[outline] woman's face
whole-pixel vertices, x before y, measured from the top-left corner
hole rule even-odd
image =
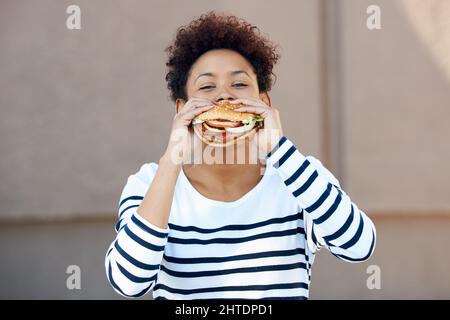
[[[260,94],[258,86],[257,78],[252,66],[243,56],[233,50],[225,49],[216,49],[207,52],[198,58],[191,68],[186,85],[187,98],[204,98],[216,102],[222,100],[232,100],[240,98],[247,99],[260,99],[270,106],[270,96],[265,92]],[[242,144],[238,144],[238,151],[248,149],[248,143]],[[186,101],[179,100],[177,103],[177,113]],[[226,150],[235,148],[231,146]]]
[[[231,100],[239,98],[259,98],[259,90],[256,76],[250,63],[242,56],[237,52],[227,49],[216,49],[207,52],[200,57],[193,65],[189,74],[186,86],[186,92],[189,99],[193,97],[205,98],[214,101],[224,100],[228,99]]]

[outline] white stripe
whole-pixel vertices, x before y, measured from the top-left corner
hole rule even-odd
[[[134,295],[140,292],[146,288],[147,286],[148,288],[149,283],[135,283],[131,281],[124,275],[122,273],[118,268],[114,261],[111,261],[112,275],[114,281],[119,288],[127,295]],[[116,292],[120,293],[121,294],[120,292],[116,290]]]
[[[289,139],[287,139],[280,148],[277,149],[267,160],[270,165],[272,165],[277,162],[278,162],[281,157],[288,151],[293,144]]]
[[[357,259],[362,258],[368,254],[368,251],[372,242],[373,237],[372,236],[372,223],[369,221],[365,221],[364,229],[358,241],[351,247],[347,249],[343,249],[336,247],[329,248],[333,253],[347,256],[351,258]]]
[[[310,215],[313,219],[317,219],[323,216],[333,205],[336,200],[339,193],[336,188],[332,188],[330,193],[329,195],[323,203],[315,210],[313,212],[309,213]],[[334,223],[338,222],[337,226],[338,225],[340,225],[339,220],[336,219],[341,219],[341,217],[337,218],[333,217],[333,213],[328,219]],[[332,223],[330,223],[326,220],[321,224],[325,224],[329,225]],[[317,201],[321,196],[322,195],[319,195],[316,200]],[[336,226],[336,223],[333,227]],[[336,209],[339,209],[339,205],[338,208]],[[341,202],[343,201],[342,199]]]
[[[137,212],[135,211],[139,208],[137,207],[128,208],[131,206],[140,205],[140,203],[143,201],[141,200],[128,200],[119,208],[118,213],[119,218],[122,218],[126,213],[133,212]],[[126,210],[124,209],[129,208]],[[121,214],[122,212],[122,216]],[[124,210],[126,211],[123,211]]]
[[[192,239],[209,240],[219,238],[238,238],[254,236],[264,233],[289,230],[297,227],[300,219],[293,219],[295,220],[288,221],[281,223],[274,223],[267,225],[249,229],[243,230],[223,230],[211,233],[202,233],[195,231],[182,231],[171,229],[171,237],[178,238],[188,239]]]
[[[244,273],[237,273],[205,277],[189,278],[174,277],[161,270],[158,275],[158,281],[170,287],[186,290],[201,288],[206,288],[219,287],[255,285],[276,284],[291,282],[301,282],[305,279],[307,274],[306,270],[297,268],[289,270],[256,272]]]
[[[358,211],[354,211],[354,215],[353,220],[349,228],[339,237],[331,242],[334,246],[339,246],[347,242],[348,241],[355,235],[361,221],[361,216]],[[339,219],[341,220],[340,222],[335,224],[339,229],[344,224],[346,219],[345,220],[345,216],[344,219]],[[330,225],[328,230],[330,230],[328,234],[331,234],[337,231],[338,229],[332,231],[333,225],[331,225],[331,221],[330,220]],[[342,214],[338,216],[343,216],[343,214]],[[354,210],[356,209],[358,208],[354,208]]]
[[[158,273],[158,269],[154,270],[147,270],[137,267],[124,258],[120,253],[115,250],[111,253],[112,256],[110,257],[111,261],[115,261],[118,263],[125,269],[130,273],[138,277],[148,278],[153,276],[157,271]]]
[[[298,253],[291,256],[277,256],[258,258],[230,261],[215,263],[200,263],[184,264],[169,262],[165,260],[162,262],[168,269],[176,271],[181,271],[192,272],[210,270],[216,270],[223,269],[221,270],[240,268],[259,266],[270,265],[285,264],[298,263],[296,262],[306,263],[306,258],[302,253]]]
[[[219,256],[232,256],[263,251],[284,250],[298,247],[305,239],[303,234],[298,233],[293,235],[278,237],[272,237],[249,241],[244,244],[242,243],[215,243],[206,245],[198,244],[183,244],[169,243],[165,249],[167,255],[177,257],[207,257],[216,254]]]
[[[130,220],[127,225],[128,225],[129,230],[133,232],[136,236],[145,241],[156,246],[164,246],[167,242],[167,237],[163,238],[161,238],[150,233],[143,229],[134,222]]]

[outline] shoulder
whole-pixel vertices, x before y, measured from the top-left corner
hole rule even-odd
[[[129,176],[127,182],[127,186],[138,187],[148,187],[151,183],[153,179],[158,168],[158,164],[153,162],[149,162],[151,163],[146,163],[140,166],[139,170]]]
[[[151,182],[151,180],[154,176],[158,168],[158,164],[153,162],[149,163],[147,163],[143,164],[137,172],[133,174],[135,176],[144,182]]]

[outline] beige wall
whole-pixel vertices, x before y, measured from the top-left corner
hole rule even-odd
[[[450,7],[447,1],[433,0],[424,5],[414,0],[378,0],[382,13],[382,30],[370,31],[366,28],[366,7],[374,1],[230,1],[173,1],[76,1],[82,11],[82,30],[70,31],[65,27],[66,9],[73,1],[43,1],[32,5],[27,1],[6,0],[0,3],[0,230],[0,284],[0,298],[117,298],[105,280],[103,261],[106,247],[114,236],[113,221],[119,196],[127,177],[144,163],[157,161],[165,146],[174,109],[164,82],[165,48],[180,25],[211,9],[237,14],[255,24],[281,47],[281,62],[275,69],[277,80],[272,95],[274,105],[280,109],[284,131],[302,150],[323,160],[340,179],[344,188],[358,205],[373,217],[377,226],[378,242],[375,254],[369,262],[355,265],[343,263],[323,251],[319,254],[313,272],[311,298],[450,298],[450,256],[445,248],[450,228],[450,174],[446,166],[450,161],[450,128],[446,123],[450,116],[450,67],[448,50]],[[81,265],[84,286],[80,292],[65,289],[65,268],[70,264]],[[368,290],[366,269],[372,263],[382,269],[382,290]],[[32,223],[36,219],[46,219],[48,223]]]
[[[442,38],[430,39],[438,43],[450,38],[450,3],[446,1],[430,1],[428,6],[420,6],[416,11],[413,5],[418,1],[377,1],[382,9],[382,29],[378,31],[368,31],[362,13],[372,1],[349,1],[342,1],[342,78],[343,84],[342,103],[345,116],[344,136],[345,144],[344,160],[347,189],[366,210],[392,210],[411,211],[450,210],[450,171],[448,167],[450,160],[450,126],[446,123],[450,117],[450,69],[446,70],[441,65],[442,60],[450,61],[450,42],[444,55],[434,56],[433,47],[427,44],[416,29],[423,24],[430,27],[447,23],[440,31]],[[409,10],[417,13],[418,9],[430,12],[431,20],[427,20],[425,14],[416,16],[411,21],[408,16]]]

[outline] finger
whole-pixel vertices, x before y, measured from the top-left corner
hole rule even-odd
[[[250,99],[241,98],[231,101],[232,104],[236,104],[240,103],[246,105],[253,106],[257,106],[268,107],[265,103],[259,100],[255,99]]]
[[[234,109],[235,111],[242,112],[246,112],[258,114],[262,115],[266,113],[267,113],[268,109],[267,107],[257,106],[242,106],[244,107],[239,107]]]
[[[200,106],[209,104],[213,104],[213,101],[210,100],[205,98],[194,98],[196,97],[189,99],[183,106],[180,110],[181,111],[187,110],[197,107],[195,106]]]
[[[203,106],[193,109],[187,111],[181,115],[180,116],[184,119],[191,120],[196,116],[214,107],[214,105],[205,105],[207,106]]]
[[[213,106],[215,105],[211,102],[207,100],[203,101],[191,101],[185,105],[181,111],[184,112],[186,112],[190,110],[206,106]]]

